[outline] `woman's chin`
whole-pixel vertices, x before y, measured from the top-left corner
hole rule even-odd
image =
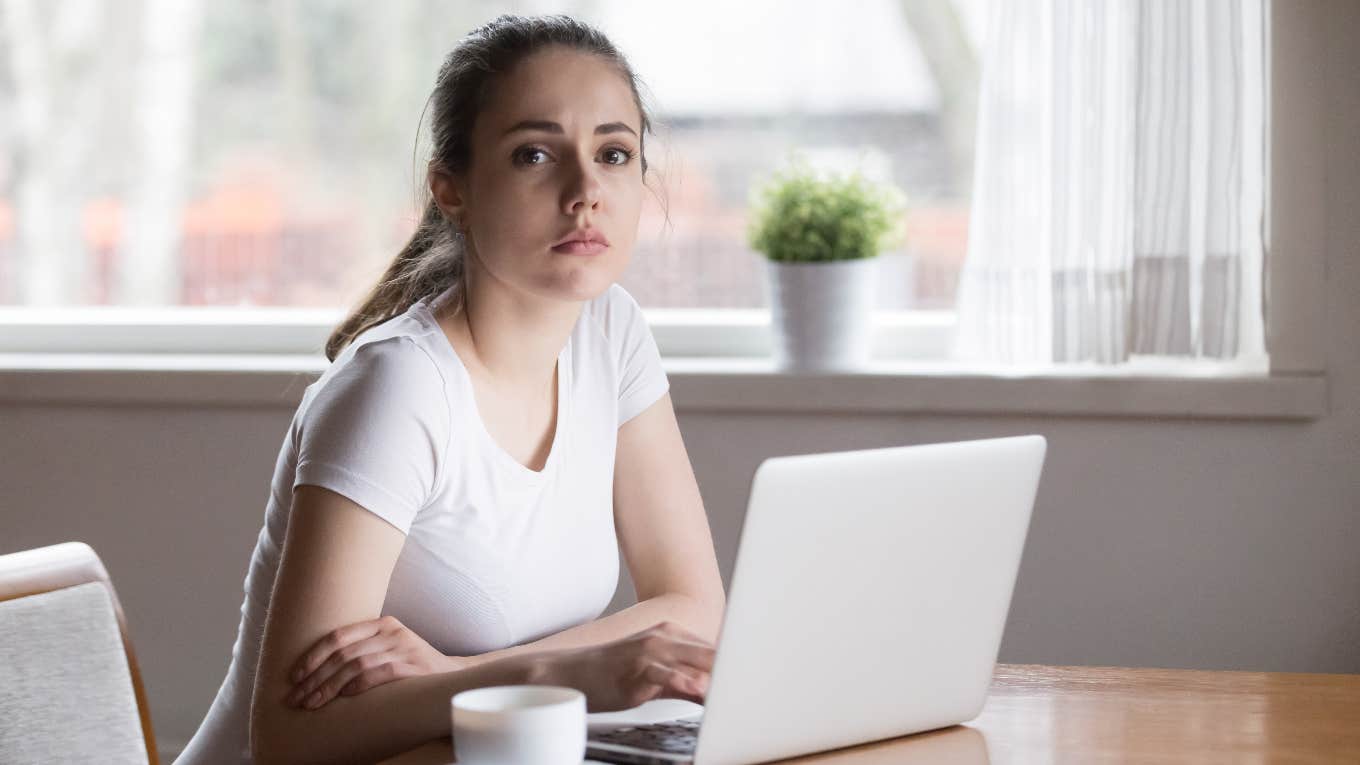
[[[579,275],[575,275],[571,278],[545,278],[529,290],[536,295],[562,302],[570,302],[574,303],[587,302],[601,296],[614,281],[601,275],[593,275],[588,278],[583,278]]]
[[[577,301],[589,301],[603,294],[621,275],[624,269],[616,264],[608,264],[601,262],[593,262],[571,266],[565,273],[559,272],[551,287],[551,291],[564,300]]]

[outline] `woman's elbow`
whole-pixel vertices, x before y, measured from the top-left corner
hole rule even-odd
[[[296,743],[299,738],[296,730],[288,731],[287,721],[279,719],[285,711],[282,706],[277,710],[265,710],[253,703],[249,719],[249,731],[248,735],[250,755],[255,765],[271,765],[296,762],[297,758],[287,749],[289,743]]]
[[[725,595],[719,592],[716,604],[712,604],[710,620],[708,624],[710,631],[710,640],[715,644],[717,643],[725,616],[726,606],[726,600]]]
[[[692,631],[713,643],[717,642],[725,612],[726,598],[720,588],[717,592],[706,597],[690,597],[693,604],[689,619]]]
[[[262,734],[261,727],[252,716],[249,727],[249,748],[251,760],[258,765],[271,765],[276,762],[282,762],[281,758],[278,758],[272,743]]]

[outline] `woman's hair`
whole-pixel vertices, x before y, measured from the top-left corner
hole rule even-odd
[[[475,120],[490,97],[496,76],[507,72],[527,56],[553,44],[592,54],[615,66],[630,87],[641,118],[640,145],[645,148],[644,135],[651,130],[651,120],[639,92],[639,80],[625,58],[603,34],[591,26],[564,15],[529,17],[502,15],[465,36],[445,58],[426,106],[430,114],[431,153],[429,169],[457,174],[466,171],[471,161],[471,136]],[[445,219],[426,183],[423,193],[423,212],[413,235],[360,305],[330,334],[324,352],[331,361],[363,331],[407,310],[414,302],[458,285],[452,298],[459,309],[464,305],[464,240],[452,222]],[[644,178],[648,167],[645,155],[640,157]]]

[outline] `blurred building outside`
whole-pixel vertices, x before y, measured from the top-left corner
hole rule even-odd
[[[968,199],[958,180],[968,173],[951,160],[948,127],[929,83],[909,82],[904,71],[898,82],[863,94],[848,108],[790,106],[775,97],[762,109],[742,110],[689,96],[662,97],[658,118],[661,134],[648,140],[649,186],[664,195],[665,209],[648,194],[630,267],[621,280],[645,308],[750,308],[766,306],[762,258],[746,245],[747,209],[752,191],[795,150],[830,160],[822,163],[846,170],[867,164],[874,174],[903,188],[908,196],[905,246],[882,257],[880,309],[952,309],[957,276],[967,245]],[[281,114],[278,145],[261,149],[260,141],[242,139],[241,151],[211,132],[225,129],[212,113],[198,115],[192,142],[199,150],[212,143],[211,156],[193,159],[169,234],[173,275],[165,303],[182,306],[346,307],[363,294],[393,258],[414,226],[416,194],[388,181],[381,210],[369,204],[376,191],[349,192],[377,169],[357,165],[339,185],[316,173],[317,166],[345,161],[337,150],[289,151],[291,131],[317,137],[332,129],[315,123],[320,114],[344,114],[343,109],[302,104],[290,124]],[[129,254],[130,198],[109,182],[102,193],[60,200],[81,258],[65,272],[81,276],[64,297],[70,305],[119,305],[118,276]],[[23,293],[24,258],[57,258],[55,253],[22,253],[19,232],[24,219],[13,192],[24,163],[0,161],[0,306],[33,304]],[[217,74],[199,74],[198,99],[215,89],[242,103],[262,85],[233,80],[235,70],[219,61]],[[207,6],[206,27],[254,22]],[[260,34],[288,35],[275,18],[241,43],[261,45]],[[902,23],[893,40],[901,47],[912,45],[910,34]],[[913,51],[917,81],[926,78],[920,56]],[[654,89],[683,90],[659,76]],[[280,52],[280,67],[303,65]],[[309,95],[325,84],[312,79],[305,86]],[[285,93],[268,103],[299,98]],[[221,108],[211,101],[193,109]],[[382,216],[405,206],[407,213]],[[410,123],[405,114],[390,119]]]

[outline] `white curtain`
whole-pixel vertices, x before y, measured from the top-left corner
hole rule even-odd
[[[1262,0],[997,0],[984,40],[968,253],[959,282],[957,358],[1010,365],[1087,361],[1112,364],[1140,355],[1252,359],[1264,358],[1262,287],[1263,238],[1265,42]]]

